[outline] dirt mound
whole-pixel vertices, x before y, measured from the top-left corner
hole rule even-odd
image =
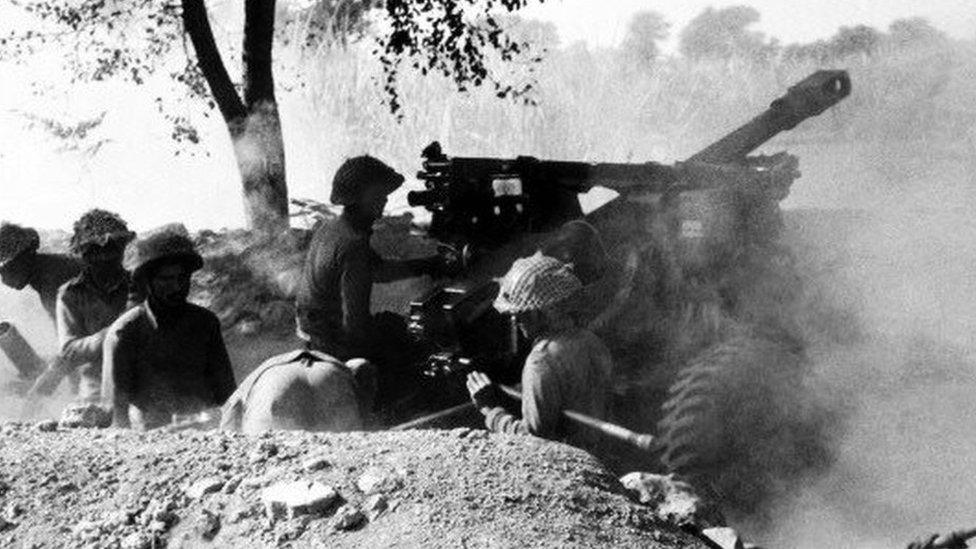
[[[196,547],[207,542],[216,547],[328,546],[333,547],[705,547],[699,541],[672,526],[656,522],[648,508],[629,501],[616,479],[606,473],[591,456],[569,447],[527,437],[501,436],[467,430],[332,435],[282,432],[253,437],[221,432],[143,433],[108,430],[61,430],[52,424],[3,424],[0,434],[0,545],[7,547],[75,546],[80,547]]]

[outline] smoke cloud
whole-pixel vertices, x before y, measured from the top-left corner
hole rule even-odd
[[[855,152],[842,153],[850,160],[837,168],[848,177],[802,179],[797,184],[807,186],[810,197],[818,190],[826,197],[846,194],[846,203],[860,208],[856,211],[792,212],[795,243],[809,265],[820,265],[812,280],[826,299],[854,314],[857,334],[845,345],[816,345],[808,351],[812,364],[810,387],[843,416],[833,441],[835,461],[827,473],[787,494],[775,509],[773,526],[744,523],[757,540],[770,547],[899,547],[923,533],[948,531],[976,524],[970,501],[976,487],[976,319],[976,280],[973,270],[976,253],[976,226],[971,213],[976,202],[972,189],[976,179],[970,143],[942,139],[854,146]],[[831,150],[799,151],[805,162],[830,159]]]

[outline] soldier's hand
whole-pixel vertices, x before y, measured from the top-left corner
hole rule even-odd
[[[491,381],[485,373],[475,371],[468,374],[466,383],[472,402],[479,408],[491,408],[501,406],[501,396],[498,389]]]

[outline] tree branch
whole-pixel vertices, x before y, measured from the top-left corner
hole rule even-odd
[[[210,24],[204,0],[182,0],[182,14],[184,27],[193,44],[199,67],[210,88],[216,103],[224,119],[233,133],[235,125],[230,123],[240,120],[247,116],[247,111],[228,74],[216,44]]]

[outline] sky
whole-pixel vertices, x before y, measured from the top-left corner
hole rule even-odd
[[[124,212],[140,230],[182,218],[191,229],[241,226],[244,220],[237,175],[223,127],[212,127],[211,156],[173,158],[165,149],[167,131],[148,103],[102,89],[85,92],[70,89],[60,105],[33,101],[27,82],[43,68],[35,64],[27,67],[2,67],[0,86],[0,218],[46,228],[65,228],[83,211],[95,205]],[[757,28],[785,43],[830,37],[841,25],[868,24],[882,29],[899,17],[923,16],[955,37],[976,39],[976,9],[965,0],[829,0],[796,2],[780,0],[723,1],[695,0],[548,0],[525,9],[521,15],[554,22],[565,45],[581,39],[593,46],[612,46],[621,40],[631,15],[641,10],[658,10],[672,25],[673,35],[705,7],[750,3],[763,15]],[[28,130],[18,112],[24,110],[56,117],[66,113],[109,111],[101,131],[110,141],[97,158],[85,159],[73,152],[60,152],[37,131]],[[0,33],[14,20],[11,6],[0,0]],[[293,186],[291,195],[324,199],[311,189]]]

